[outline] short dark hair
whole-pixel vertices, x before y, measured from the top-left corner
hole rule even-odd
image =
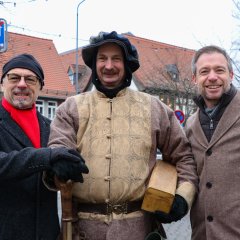
[[[231,58],[230,57],[226,51],[222,48],[215,45],[211,45],[200,48],[198,51],[197,50],[193,57],[191,65],[192,73],[194,75],[196,75],[196,63],[201,55],[205,53],[212,53],[216,52],[221,54],[226,58],[228,66],[229,71],[231,72],[233,71],[232,62]]]

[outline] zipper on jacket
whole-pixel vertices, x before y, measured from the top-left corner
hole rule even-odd
[[[211,130],[215,128],[214,127],[213,121],[214,120],[210,119],[210,128]]]

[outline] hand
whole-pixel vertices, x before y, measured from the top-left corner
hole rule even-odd
[[[59,147],[61,148],[55,148],[51,149],[50,160],[51,169],[57,177],[61,180],[66,181],[70,179],[76,182],[83,182],[83,178],[82,173],[83,173],[87,174],[89,171],[86,165],[84,160],[78,152],[72,149],[68,149],[64,147]]]
[[[185,199],[181,196],[177,194],[176,194],[173,202],[172,207],[169,213],[168,214],[160,211],[156,211],[155,214],[156,217],[158,221],[159,221],[162,223],[169,223],[177,221],[184,217],[187,214],[188,210],[188,205]]]

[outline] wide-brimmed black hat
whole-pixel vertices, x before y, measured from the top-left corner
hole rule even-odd
[[[96,54],[98,47],[106,43],[115,43],[119,45],[123,50],[125,57],[127,65],[131,71],[132,72],[136,71],[139,67],[140,66],[138,58],[138,53],[134,45],[132,45],[128,39],[124,36],[122,34],[118,34],[115,30],[110,33],[106,32],[101,32],[96,36],[90,38],[90,44],[82,48],[82,57],[86,65],[92,69],[93,63],[93,61],[95,61]]]
[[[41,89],[44,85],[44,75],[43,70],[39,62],[30,54],[25,53],[16,56],[9,60],[3,67],[2,71],[1,84],[3,80],[3,79],[8,72],[12,69],[17,68],[22,68],[30,70],[36,74],[39,79],[41,85]]]

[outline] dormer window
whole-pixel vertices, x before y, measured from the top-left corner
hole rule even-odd
[[[68,73],[69,78],[73,86],[74,84],[75,86],[76,80],[76,66],[75,64],[71,64],[73,65],[69,66]],[[86,66],[82,65],[78,65],[78,80],[79,80],[85,75],[87,70]]]
[[[170,64],[166,65],[166,70],[172,80],[177,82],[178,80],[179,82],[179,72],[177,67],[176,64]]]
[[[72,85],[76,84],[75,83],[75,79],[74,74],[71,68],[69,68],[68,73],[68,75],[70,79]]]

